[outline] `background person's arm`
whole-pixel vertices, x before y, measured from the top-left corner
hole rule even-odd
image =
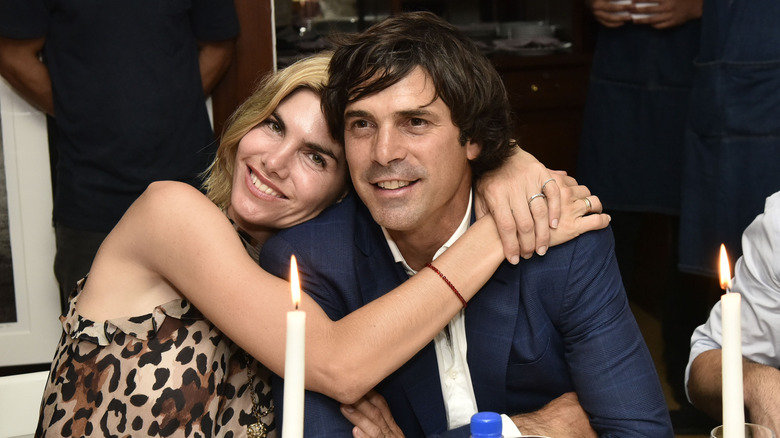
[[[760,424],[768,427],[777,433],[780,429],[780,370],[773,367],[749,361],[743,359],[744,391],[744,401],[750,422]]]
[[[206,96],[210,95],[212,91],[229,67],[233,54],[236,40],[232,40],[210,42],[204,41],[198,41],[199,56],[199,65],[204,94]]]
[[[690,375],[687,386],[688,394],[691,401],[696,408],[708,414],[713,418],[717,419],[722,417],[722,403],[721,394],[722,390],[721,365],[722,349],[712,349],[704,352],[698,355],[691,365],[690,371]]]
[[[743,376],[744,402],[748,413],[749,421],[769,427],[775,431],[780,430],[780,370],[770,366],[760,364],[743,359]],[[722,349],[715,349],[706,351],[697,356],[691,366],[691,372],[688,384],[688,391],[692,403],[699,409],[716,419],[722,418],[722,381],[721,377],[722,363]]]
[[[54,115],[52,84],[48,69],[39,58],[39,54],[45,42],[45,38],[29,39],[15,39],[0,37],[0,73],[19,94],[34,107],[50,115]]]

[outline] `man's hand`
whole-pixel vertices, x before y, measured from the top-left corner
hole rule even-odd
[[[690,20],[700,18],[702,14],[702,0],[648,0],[646,1],[658,4],[639,8],[633,6],[630,12],[633,14],[650,14],[645,18],[638,18],[633,21],[637,24],[644,24],[649,25],[657,29],[664,29],[680,25]]]
[[[573,178],[563,176],[566,172],[552,172],[528,153],[517,147],[517,152],[501,167],[482,176],[476,184],[476,212],[478,218],[487,213],[492,214],[501,238],[507,260],[514,264],[519,263],[519,257],[530,258],[535,251],[541,255],[545,253],[549,245],[550,231],[558,226],[561,208],[559,184],[563,181],[568,184],[576,184]],[[554,174],[558,174],[559,179],[554,179]]]
[[[555,399],[536,412],[525,414],[521,414],[511,417],[513,421],[523,435],[537,435],[553,437],[586,438],[598,437],[596,433],[591,427],[587,414],[582,408],[575,393],[566,393]]]
[[[341,412],[349,421],[355,425],[353,429],[353,436],[357,438],[380,437],[403,437],[404,435],[396,423],[384,398],[379,394],[372,390],[353,405],[341,405]]]
[[[596,20],[604,26],[611,28],[618,27],[623,25],[631,20],[630,12],[634,6],[631,3],[623,2],[616,3],[609,0],[585,0],[586,5],[590,8]]]

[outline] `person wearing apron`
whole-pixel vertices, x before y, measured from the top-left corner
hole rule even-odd
[[[780,189],[780,43],[780,2],[773,0],[711,0],[704,3],[700,54],[695,61],[695,73],[685,138],[680,233],[680,268],[684,271],[713,277],[717,276],[719,245],[724,242],[732,263],[742,254],[740,238],[744,230],[763,209],[766,198]]]
[[[694,58],[698,55],[701,19],[685,17],[672,25],[662,26],[647,19],[632,19],[628,16],[631,5],[624,6],[623,11],[614,3],[594,0],[591,6],[599,25],[587,98],[576,178],[600,196],[604,207],[613,217],[611,224],[615,236],[617,257],[629,297],[645,309],[662,314],[667,382],[671,387],[676,400],[681,406],[688,407],[684,390],[684,372],[689,350],[688,336],[700,322],[686,320],[692,312],[706,319],[709,303],[695,304],[686,276],[681,275],[677,266],[677,249],[686,122],[694,76]],[[689,409],[671,417],[675,428],[700,423],[703,416]]]

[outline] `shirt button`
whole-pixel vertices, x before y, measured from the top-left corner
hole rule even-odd
[[[450,379],[454,380],[457,379],[458,375],[459,375],[458,371],[454,370],[451,370],[449,374]]]

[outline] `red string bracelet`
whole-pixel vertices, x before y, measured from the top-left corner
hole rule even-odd
[[[468,306],[466,301],[456,288],[442,272],[429,262],[424,265],[429,268],[439,275],[441,278],[450,288],[461,302],[464,309]]]

